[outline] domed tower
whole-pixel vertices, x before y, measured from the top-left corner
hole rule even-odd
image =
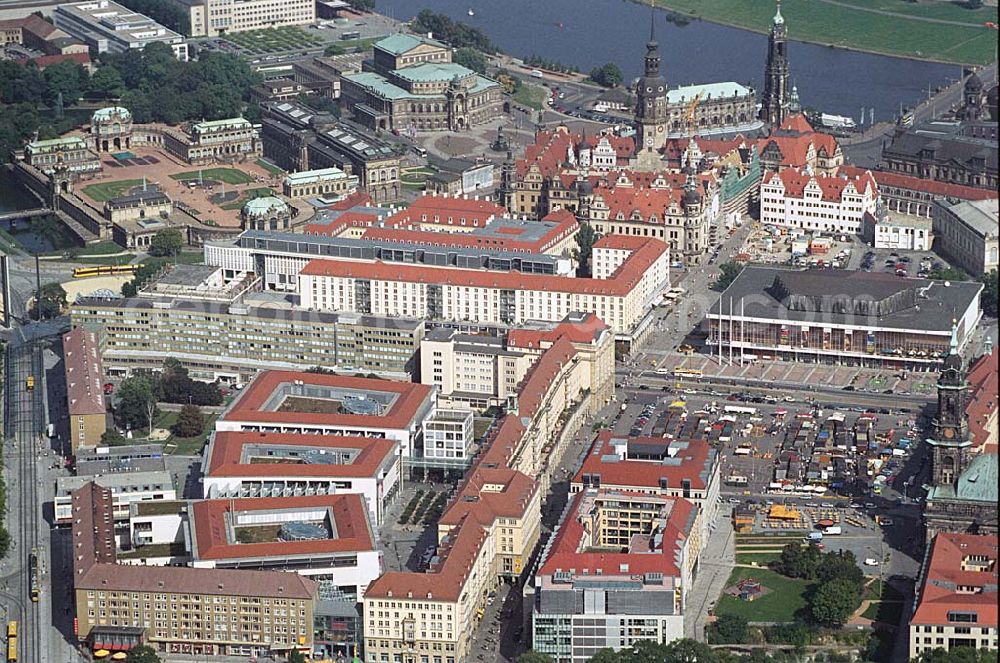
[[[960,119],[967,120],[980,120],[983,116],[983,91],[984,87],[981,79],[975,70],[970,69],[966,71],[967,76],[964,87],[963,96],[963,106],[960,113]]]
[[[969,385],[967,383],[962,359],[958,351],[957,325],[953,325],[950,349],[937,384],[938,394],[938,411],[933,423],[934,438],[926,440],[932,451],[931,464],[932,484],[936,486],[953,484],[960,474],[968,465],[971,458],[971,443],[969,439],[968,420],[966,412]]]
[[[789,97],[788,83],[789,71],[787,47],[787,33],[784,19],[780,11],[780,0],[778,0],[776,13],[773,20],[768,43],[768,52],[764,79],[765,83],[760,114],[760,119],[774,127],[779,127],[788,113]]]
[[[667,105],[667,82],[660,72],[661,60],[655,35],[653,20],[655,16],[651,9],[650,39],[646,46],[647,50],[644,65],[644,74],[636,83],[637,106],[636,111],[636,150],[640,163],[646,163],[644,169],[660,166],[658,148],[665,142],[669,115]]]

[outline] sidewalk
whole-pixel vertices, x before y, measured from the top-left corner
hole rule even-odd
[[[698,574],[688,595],[684,611],[684,637],[705,641],[704,629],[708,616],[708,612],[720,595],[734,567],[735,559],[735,539],[731,523],[731,506],[726,504],[719,506],[714,524],[715,529],[710,531],[707,544],[700,554],[701,560]]]

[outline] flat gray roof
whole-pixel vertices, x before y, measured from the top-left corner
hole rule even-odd
[[[985,238],[996,238],[998,234],[998,225],[1000,225],[1000,200],[995,199],[964,201],[953,204],[945,200],[940,201],[941,205],[971,228],[979,235]]]
[[[721,303],[726,302],[723,313],[728,315],[730,298],[733,303],[733,314],[739,317],[742,303],[743,316],[747,317],[816,325],[829,324],[878,327],[950,333],[953,319],[963,315],[983,288],[979,282],[952,282],[946,287],[943,282],[924,279],[901,278],[888,274],[834,270],[796,270],[754,266],[747,266],[710,309],[710,315],[719,315]],[[897,303],[912,300],[916,304],[894,310],[886,315],[863,315],[855,313],[842,313],[835,310],[798,310],[787,307],[788,300],[798,297],[817,298],[849,302],[891,300]],[[777,299],[776,294],[788,292],[783,301]],[[774,288],[778,277],[784,289]]]
[[[190,286],[197,286],[201,284],[213,274],[221,268],[216,266],[206,265],[178,264],[173,266],[160,277],[156,280],[156,284]]]

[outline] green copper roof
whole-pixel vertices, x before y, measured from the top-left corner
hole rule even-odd
[[[34,141],[28,144],[28,148],[33,151],[62,147],[67,148],[78,149],[86,147],[86,141],[80,137],[76,136],[67,136],[58,138]]]
[[[92,116],[92,121],[107,121],[112,119],[116,115],[123,119],[131,119],[131,113],[125,107],[107,107],[95,111]]]
[[[975,457],[970,464],[960,476],[955,486],[937,486],[930,489],[927,497],[927,501],[942,500],[951,500],[975,502],[991,502],[996,503],[998,499],[998,479],[1000,475],[998,471],[998,456],[994,454],[982,454]]]
[[[375,43],[373,47],[387,52],[393,55],[401,55],[424,43],[444,48],[444,44],[435,40],[424,37],[407,34],[399,33],[388,36]]]
[[[396,100],[412,98],[417,98],[417,96],[410,93],[404,89],[391,83],[381,76],[371,72],[361,72],[342,76],[342,79],[347,80],[365,88],[369,89],[379,96],[391,100]]]
[[[401,79],[413,82],[447,82],[457,78],[464,78],[475,73],[461,65],[453,63],[423,63],[395,70],[394,74]]]
[[[272,211],[277,212],[285,212],[288,208],[285,202],[278,198],[273,196],[265,196],[248,201],[244,206],[243,211],[249,214],[259,215],[266,214]]]
[[[241,117],[232,118],[208,121],[203,121],[192,125],[192,130],[197,131],[203,131],[207,129],[223,127],[246,127],[251,126],[251,122]]]

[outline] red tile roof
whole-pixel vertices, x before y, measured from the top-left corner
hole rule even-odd
[[[785,117],[779,128],[780,131],[785,131],[801,133],[814,133],[815,130],[804,115],[800,114],[791,114]]]
[[[60,54],[46,55],[22,60],[19,62],[32,62],[41,70],[64,61],[70,61],[83,66],[90,65],[91,59],[88,53],[70,53],[68,54]]]
[[[114,564],[116,560],[116,550],[113,511],[113,498],[110,490],[99,486],[91,480],[72,493],[72,513],[71,517],[74,577],[81,576],[95,564],[100,563]]]
[[[766,171],[762,179],[762,185],[775,184],[776,178],[784,185],[785,197],[802,198],[806,187],[810,182],[814,182],[820,187],[823,200],[835,202],[842,200],[844,194],[848,192],[862,195],[870,188],[872,195],[878,195],[877,185],[870,171],[865,171],[855,177],[837,175],[833,176],[815,175],[810,175],[792,168],[788,168],[779,172]],[[850,191],[849,187],[853,187],[854,191]]]
[[[689,480],[692,490],[702,490],[706,488],[715,458],[710,445],[706,442],[698,440],[685,441],[686,448],[681,448],[673,458],[676,464],[666,464],[654,461],[619,459],[610,462],[603,460],[604,456],[616,455],[611,439],[624,439],[626,436],[616,436],[611,430],[603,430],[598,435],[573,480],[574,484],[581,484],[583,475],[600,475],[601,486],[629,489],[659,488],[660,478],[666,478],[670,489],[681,488],[683,480]],[[628,437],[629,442],[663,445],[670,444],[678,445],[679,441],[672,441],[657,437]]]
[[[580,509],[587,506],[588,497],[598,499],[622,497],[632,497],[649,500],[657,497],[637,492],[600,490],[588,495],[586,490],[576,494],[571,510],[558,529],[548,555],[539,570],[538,575],[550,575],[558,571],[592,575],[612,576],[625,574],[630,575],[659,572],[666,576],[677,577],[681,572],[679,566],[680,552],[691,533],[692,513],[695,509],[692,503],[682,498],[660,497],[669,511],[660,546],[649,553],[598,551],[580,550],[584,532],[584,521],[589,519]],[[622,565],[627,565],[628,571],[622,571]]]
[[[505,208],[484,198],[479,199],[454,197],[428,194],[419,197],[406,208],[397,212],[387,219],[387,223],[436,223],[434,224],[461,226],[460,219],[464,218],[466,227],[482,227],[494,218],[503,216],[508,212]]]
[[[581,278],[564,276],[462,269],[448,269],[377,261],[370,263],[361,263],[316,259],[312,260],[300,271],[300,275],[323,276],[488,288],[548,291],[614,296],[624,296],[637,286],[647,271],[668,249],[662,241],[650,238],[630,237],[628,243],[633,252],[609,279]],[[614,236],[603,238],[595,243],[595,247],[623,244]]]
[[[522,329],[512,329],[507,333],[506,343],[509,348],[537,348],[548,347],[558,339],[564,336],[574,343],[591,343],[605,330],[610,328],[595,313],[586,313],[582,321],[565,321],[548,330]]]
[[[996,535],[989,536],[952,533],[940,533],[934,539],[922,573],[923,577],[916,609],[909,623],[924,625],[962,625],[948,620],[949,612],[977,613],[977,621],[972,625],[977,628],[997,628],[998,539]],[[988,559],[988,571],[962,570],[963,560],[973,556]]]
[[[879,186],[890,187],[921,192],[943,197],[951,197],[966,200],[977,200],[996,199],[1000,194],[995,190],[986,189],[954,184],[897,173],[885,171],[870,171]],[[867,171],[855,166],[845,165],[840,167],[839,171],[851,177],[856,177]]]
[[[998,351],[994,348],[990,354],[981,356],[970,366],[967,376],[967,381],[970,387],[966,411],[969,421],[970,433],[974,446],[981,447],[991,435],[990,425],[997,426],[998,394],[1000,390],[1000,376],[998,376]],[[997,453],[995,442],[983,451],[989,453]]]
[[[214,433],[208,449],[207,476],[214,477],[335,477],[351,478],[374,477],[386,459],[396,453],[397,443],[392,439],[328,435],[219,431]],[[353,449],[359,452],[351,464],[320,464],[261,462],[245,462],[244,449],[254,445],[302,447],[320,449]]]
[[[78,327],[63,335],[63,350],[67,391],[68,408],[70,415],[104,414],[107,409],[103,391],[103,374],[99,344],[96,333]]]
[[[345,552],[362,552],[375,550],[375,543],[368,524],[367,510],[363,496],[356,494],[336,494],[320,496],[298,496],[290,497],[204,500],[193,502],[190,513],[195,535],[194,543],[196,558],[201,560],[254,559],[269,557],[287,557]],[[227,532],[231,530],[226,514],[275,510],[290,511],[328,509],[336,529],[334,539],[243,543],[229,540]]]
[[[222,418],[227,421],[239,421],[293,424],[370,427],[382,429],[405,429],[410,427],[423,406],[429,403],[433,389],[427,385],[327,374],[289,371],[263,371],[245,388]],[[311,385],[377,392],[389,392],[397,395],[397,399],[385,414],[379,416],[330,413],[281,412],[263,409],[264,405],[279,387],[296,381]]]
[[[370,227],[379,222],[380,217],[374,214],[351,211],[346,211],[335,219],[324,223],[316,222],[307,224],[304,230],[304,234],[315,234],[332,236],[336,236],[348,228],[355,227]]]
[[[341,200],[326,208],[327,209],[337,211],[343,211],[350,210],[355,207],[371,205],[371,197],[362,189],[348,195]]]
[[[570,132],[564,127],[551,132],[543,131],[536,133],[535,142],[526,147],[524,158],[517,160],[515,165],[518,175],[522,177],[534,165],[544,178],[557,176],[568,155],[568,149],[581,143],[583,135]],[[625,165],[635,151],[635,144],[632,137],[620,137],[606,134],[600,137],[588,138],[588,142],[594,147],[602,138],[606,138],[614,150],[619,165]]]

